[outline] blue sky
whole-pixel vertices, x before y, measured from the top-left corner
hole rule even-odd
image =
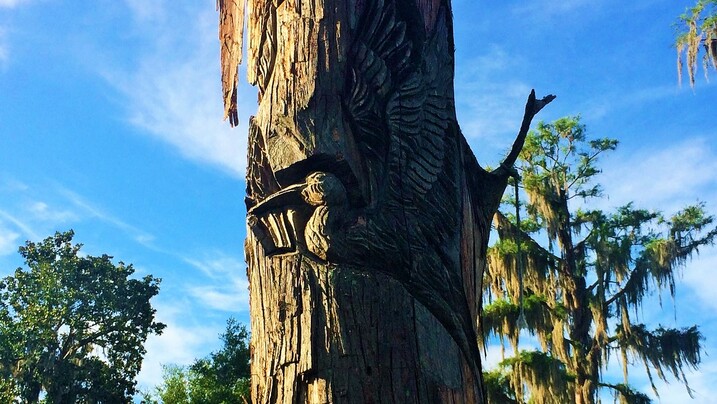
[[[244,84],[240,94],[240,127],[232,130],[222,119],[215,0],[95,0],[89,3],[63,0],[0,0],[0,277],[22,264],[15,249],[27,239],[40,240],[58,230],[73,228],[88,254],[108,253],[135,266],[139,275],[147,273],[163,278],[161,294],[153,300],[159,319],[169,325],[162,337],[151,337],[140,383],[146,387],[161,381],[160,363],[188,363],[218,347],[218,337],[229,315],[248,323],[248,294],[243,257],[244,221],[244,167],[248,116],[256,110],[254,90]],[[597,203],[607,209],[633,200],[638,205],[670,212],[690,202],[705,201],[709,210],[717,213],[717,115],[713,110],[717,87],[699,72],[695,90],[677,85],[671,24],[691,1],[544,0],[495,2],[454,0],[457,59],[456,92],[459,122],[482,164],[496,165],[513,140],[531,87],[541,95],[553,93],[559,96],[539,117],[545,121],[580,113],[591,135],[617,137],[621,142],[620,149],[603,159],[604,172],[600,178],[610,198]],[[700,402],[704,402],[717,381],[717,274],[717,248],[706,248],[686,269],[678,287],[676,317],[667,298],[664,309],[655,304],[643,309],[643,320],[672,327],[700,324],[707,339],[702,368],[688,376]],[[661,387],[663,402],[677,402],[687,395],[677,382]],[[647,381],[636,371],[634,385],[649,392]],[[488,363],[497,361],[496,349],[488,352]]]

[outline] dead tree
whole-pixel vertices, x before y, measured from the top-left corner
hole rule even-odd
[[[478,163],[457,126],[453,95],[454,51],[450,0],[248,0],[248,79],[259,91],[258,113],[251,118],[248,143],[247,192],[248,226],[245,252],[250,282],[252,373],[252,399],[255,403],[312,402],[484,403],[477,332],[481,301],[482,277],[491,222],[533,116],[553,97],[537,100],[531,93],[520,133],[509,155],[498,169],[488,173]],[[219,0],[224,95],[227,116],[236,124],[236,69],[240,61],[244,0]]]

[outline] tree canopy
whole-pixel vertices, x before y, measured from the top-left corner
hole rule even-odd
[[[189,368],[176,365],[164,365],[163,384],[159,385],[153,394],[145,394],[144,401],[148,403],[181,404],[198,404],[205,403],[230,404],[246,402],[250,402],[250,367],[249,334],[245,326],[230,317],[224,332],[220,337],[223,343],[222,348],[218,351],[211,354],[205,358],[197,359]]]
[[[135,378],[140,370],[145,350],[143,346],[149,334],[161,334],[165,325],[154,320],[155,312],[149,300],[158,294],[160,280],[149,275],[139,279],[131,279],[134,268],[121,262],[113,265],[111,256],[85,256],[80,252],[82,245],[72,243],[74,231],[59,232],[39,243],[29,242],[19,249],[27,268],[18,268],[13,275],[0,280],[0,398],[5,402],[38,402],[42,395],[47,403],[108,403],[127,402],[135,393]]]
[[[681,81],[685,62],[691,86],[694,86],[696,70],[700,53],[702,53],[702,63],[706,78],[711,65],[717,71],[717,0],[698,0],[694,7],[689,8],[680,16],[676,25],[677,33],[675,44],[677,51],[677,61],[678,77]]]
[[[570,402],[593,403],[599,389],[607,389],[622,400],[633,402],[649,401],[646,395],[628,386],[628,364],[635,360],[642,362],[654,389],[653,375],[665,381],[669,373],[687,384],[684,370],[697,367],[700,361],[702,336],[696,326],[678,329],[660,327],[651,329],[638,321],[639,309],[648,296],[666,291],[674,297],[677,272],[700,247],[712,243],[717,235],[713,216],[706,214],[703,203],[689,206],[669,217],[628,204],[610,212],[587,208],[589,199],[602,196],[601,187],[593,181],[600,171],[596,163],[600,155],[617,147],[617,141],[605,138],[589,140],[579,117],[566,117],[551,123],[541,123],[528,137],[519,158],[518,168],[527,200],[515,214],[498,212],[493,220],[500,239],[488,252],[489,263],[484,284],[490,302],[484,310],[483,326],[487,334],[509,340],[516,355],[503,361],[500,369],[486,376],[491,397],[523,402],[528,393],[532,403]],[[613,352],[619,352],[624,374],[624,383],[612,384],[601,380]],[[519,352],[520,317],[525,318],[525,328],[539,340],[543,351]],[[516,227],[516,218],[522,209],[528,216]],[[515,199],[503,206],[515,210]],[[585,205],[579,207],[579,199],[585,200]]]

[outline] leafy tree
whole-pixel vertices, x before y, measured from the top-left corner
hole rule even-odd
[[[645,298],[656,291],[659,297],[666,288],[674,298],[676,272],[702,246],[713,243],[717,230],[712,225],[714,218],[706,214],[702,204],[687,207],[668,219],[653,211],[636,209],[631,203],[612,212],[575,208],[574,199],[600,197],[602,188],[591,181],[600,172],[596,164],[601,153],[617,148],[617,141],[610,139],[587,140],[584,127],[577,117],[566,117],[549,124],[541,123],[527,138],[518,168],[528,201],[516,214],[498,213],[494,221],[500,240],[488,251],[489,266],[483,283],[490,301],[484,311],[483,326],[486,332],[509,340],[517,356],[504,361],[499,369],[486,376],[491,394],[520,402],[524,400],[524,385],[530,393],[531,403],[567,402],[566,394],[573,395],[576,403],[593,403],[599,389],[607,389],[621,399],[630,402],[648,402],[648,397],[627,386],[629,362],[642,361],[654,389],[653,372],[663,381],[669,372],[687,385],[683,369],[697,367],[700,361],[701,336],[696,326],[680,329],[659,328],[651,330],[638,322],[637,313]],[[619,352],[625,379],[623,384],[611,384],[602,380],[601,374],[612,352]],[[530,333],[538,337],[543,352],[517,352],[521,320]],[[522,210],[528,214],[517,229],[516,217]],[[523,305],[518,304],[523,293]]]
[[[163,384],[158,387],[155,395],[145,395],[144,400],[148,403],[155,403],[159,401],[165,404],[220,404],[224,403],[228,404],[250,402],[250,371],[249,334],[245,326],[240,324],[235,319],[229,318],[225,332],[221,336],[223,345],[221,349],[205,358],[196,360],[192,365],[186,368],[175,365],[164,366]]]
[[[157,388],[156,394],[148,393],[143,393],[143,404],[155,404],[160,402],[168,404],[189,404],[188,379],[187,370],[181,366],[171,364],[169,365],[163,365],[163,384]]]
[[[159,292],[159,279],[149,276],[139,279],[129,279],[134,272],[133,265],[113,264],[110,256],[81,256],[81,244],[72,245],[72,230],[49,237],[40,243],[28,242],[19,249],[28,269],[18,268],[14,274],[0,280],[0,398],[5,402],[38,402],[42,393],[48,403],[113,403],[129,401],[135,392],[135,378],[140,369],[145,350],[143,345],[150,333],[160,334],[165,325],[154,321],[155,312],[149,300]]]
[[[696,68],[701,47],[703,52],[702,62],[706,78],[711,64],[712,68],[717,69],[717,0],[698,0],[694,7],[688,8],[685,13],[680,16],[676,25],[678,32],[675,43],[677,50],[677,59],[678,77],[681,81],[684,62],[686,62],[690,85],[694,87]]]

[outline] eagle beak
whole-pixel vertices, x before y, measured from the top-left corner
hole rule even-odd
[[[299,183],[287,187],[271,195],[250,209],[249,209],[248,213],[254,215],[261,215],[267,212],[275,210],[278,208],[285,208],[290,206],[305,205],[306,203],[301,194],[303,190],[307,187],[307,183]]]

